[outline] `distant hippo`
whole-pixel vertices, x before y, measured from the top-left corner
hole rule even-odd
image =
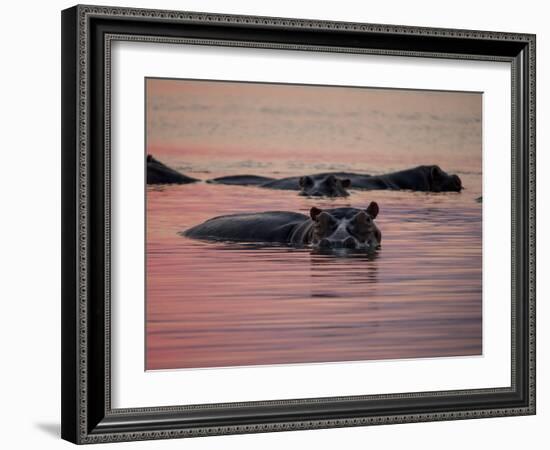
[[[299,177],[289,177],[281,179],[251,175],[245,175],[229,176],[212,179],[207,181],[208,183],[234,185],[238,185],[255,186],[265,188],[285,190],[299,190],[299,195],[308,196],[344,197],[349,195],[346,189],[350,187],[350,180],[341,178],[334,174],[318,174],[318,175]]]
[[[463,189],[461,179],[456,175],[448,174],[436,165],[427,165],[381,175],[364,175],[352,173],[344,173],[339,175],[349,178],[354,189],[377,190],[407,190],[433,192],[459,192]]]
[[[212,183],[238,185],[250,185],[274,189],[299,190],[302,195],[317,196],[321,195],[337,197],[349,195],[346,189],[350,188],[364,190],[407,190],[433,192],[459,192],[463,189],[460,178],[456,175],[447,174],[437,165],[422,166],[382,175],[373,175],[348,172],[329,172],[310,175],[302,177],[291,177],[280,179],[250,175],[240,175],[216,178],[207,182]]]
[[[147,155],[147,184],[186,184],[196,182],[200,180],[184,175],[160,162],[151,155]]]
[[[246,243],[263,243],[284,244],[297,247],[306,246],[323,249],[342,248],[361,250],[374,250],[380,246],[382,235],[374,221],[378,214],[379,208],[377,202],[371,202],[367,209],[361,209],[346,207],[323,210],[315,207],[311,208],[309,217],[303,214],[292,212],[276,211],[219,216],[208,220],[185,231],[181,234],[188,237],[197,239]]]

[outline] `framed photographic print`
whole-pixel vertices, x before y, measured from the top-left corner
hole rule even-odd
[[[62,12],[62,224],[62,437],[76,444],[535,414],[535,35],[91,6],[76,6]]]

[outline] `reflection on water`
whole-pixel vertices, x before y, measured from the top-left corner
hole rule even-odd
[[[147,187],[147,254],[146,351],[147,369],[209,367],[470,355],[481,354],[481,205],[474,200],[480,196],[480,173],[459,173],[467,189],[461,193],[438,194],[382,191],[375,192],[355,191],[346,199],[311,199],[298,196],[296,192],[200,183],[181,186]],[[370,254],[316,251],[306,248],[203,242],[179,236],[178,232],[214,216],[231,213],[276,210],[307,212],[313,206],[329,208],[341,206],[366,207],[373,199],[380,204],[380,214],[376,221],[383,234],[381,250]]]
[[[481,93],[340,88],[148,79],[147,84],[147,151],[174,168],[201,180],[224,175],[250,174],[281,178],[330,171],[349,171],[376,174],[427,164],[439,164],[446,172],[459,174],[466,189],[461,193],[439,194],[383,191],[371,192],[354,191],[345,199],[307,199],[294,192],[201,183],[181,186],[147,187],[147,249],[146,356],[148,369],[159,369],[469,355],[481,354],[481,262],[481,190]],[[330,208],[342,206],[365,207],[374,200],[381,206],[377,222],[383,236],[381,249],[373,255],[325,253],[304,249],[229,244],[195,241],[181,236],[177,233],[216,215],[274,210],[308,213],[310,207]]]

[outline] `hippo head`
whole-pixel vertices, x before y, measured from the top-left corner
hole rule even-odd
[[[351,186],[351,181],[348,179],[342,179],[338,178],[333,175],[328,175],[318,179],[308,176],[300,177],[299,184],[301,189],[299,194],[306,196],[317,196],[340,197],[344,197],[349,195],[346,189]]]
[[[381,240],[381,233],[374,222],[379,212],[379,208],[377,202],[371,202],[366,210],[351,208],[340,208],[329,210],[324,210],[314,207],[310,209],[310,216],[313,222],[312,235],[312,244],[314,248],[326,249],[337,248],[343,248],[359,250],[373,250],[379,247]]]
[[[432,191],[435,192],[459,192],[463,189],[461,179],[456,175],[452,175],[448,174],[442,170],[439,166],[435,165],[428,167],[429,173],[429,179]]]

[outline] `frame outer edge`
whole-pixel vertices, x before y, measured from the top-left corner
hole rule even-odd
[[[536,414],[536,294],[536,35],[531,35],[529,38],[528,50],[529,54],[529,68],[528,72],[529,76],[528,115],[528,130],[529,178],[528,182],[529,198],[529,230],[528,234],[529,256],[529,299],[528,297],[529,309],[528,319],[529,325],[529,393],[528,391],[529,399],[528,406],[530,414]]]
[[[78,8],[85,14],[114,16],[143,19],[148,19],[178,22],[198,22],[216,24],[238,24],[253,27],[266,27],[275,26],[280,28],[297,29],[308,29],[346,31],[375,32],[385,34],[419,35],[449,37],[473,39],[483,39],[516,42],[530,42],[535,34],[494,31],[444,28],[436,27],[416,26],[339,21],[319,19],[310,19],[269,16],[261,16],[203,12],[193,11],[179,11],[162,9],[138,8],[84,4],[79,4]]]
[[[61,295],[62,306],[61,329],[61,438],[78,443],[78,407],[77,403],[78,381],[78,347],[77,336],[78,332],[77,289],[77,256],[76,252],[77,232],[77,196],[76,177],[77,157],[76,153],[77,139],[77,67],[77,7],[62,11],[61,77],[62,107],[61,115],[62,189],[61,195],[62,213],[61,242],[62,240]]]
[[[535,406],[535,205],[535,35],[527,34],[352,23],[299,19],[246,16],[79,5],[63,11],[62,90],[62,155],[63,177],[62,188],[63,257],[62,270],[62,315],[62,374],[63,378],[62,397],[62,437],[76,443],[90,443],[247,433],[399,423],[535,414]],[[89,297],[88,288],[88,190],[89,186],[88,147],[89,107],[88,102],[89,20],[92,16],[123,17],[185,23],[238,24],[253,27],[275,27],[281,29],[309,29],[368,32],[452,38],[454,37],[524,43],[528,51],[528,107],[524,119],[528,124],[528,161],[529,292],[528,305],[528,366],[529,380],[527,405],[519,407],[371,417],[255,424],[248,426],[230,426],[142,431],[105,434],[88,429],[87,369],[88,359],[87,318]]]

